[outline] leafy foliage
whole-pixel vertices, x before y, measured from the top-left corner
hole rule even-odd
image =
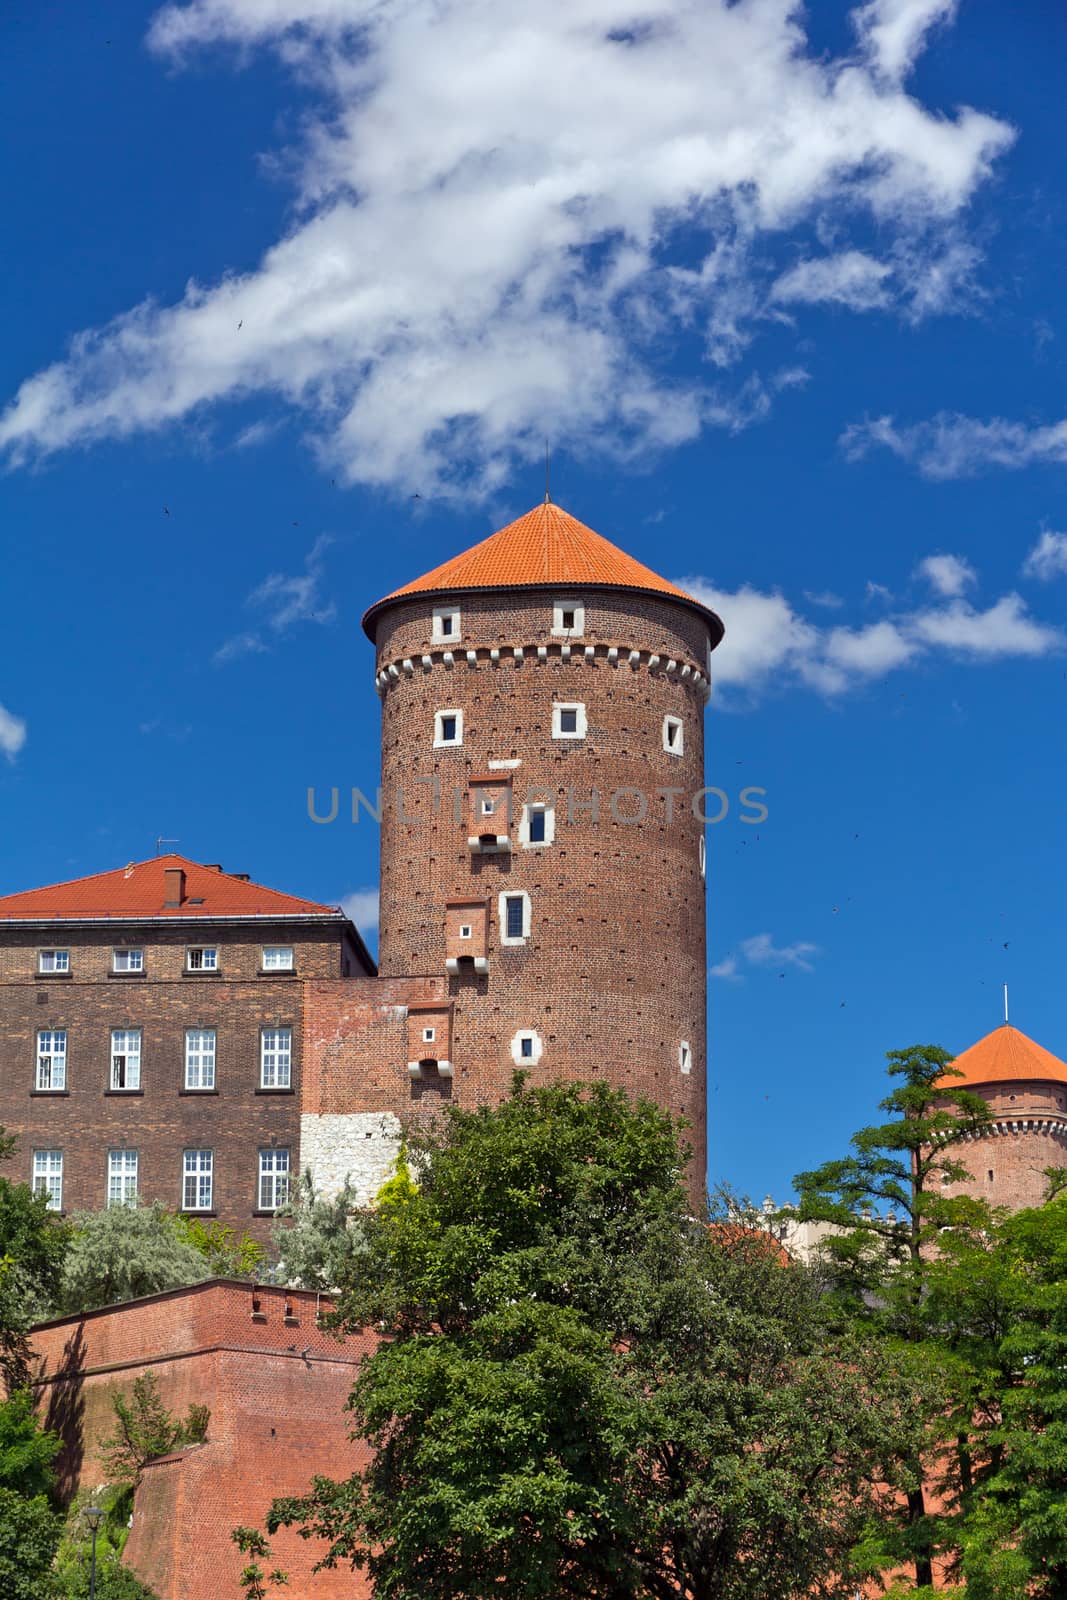
[[[267,1258],[268,1251],[246,1231],[240,1235],[217,1219],[207,1221],[197,1216],[176,1216],[173,1220],[179,1237],[201,1253],[209,1267],[211,1276],[230,1277],[255,1277]]]
[[[53,1491],[52,1464],[61,1446],[59,1438],[42,1430],[35,1414],[31,1390],[25,1389],[14,1392],[8,1400],[0,1404],[0,1488],[10,1490],[30,1499],[40,1496],[50,1497]]]
[[[45,1194],[34,1195],[29,1186],[0,1178],[0,1376],[9,1388],[17,1388],[26,1382],[29,1370],[28,1328],[45,1316],[56,1294],[69,1231],[49,1210]],[[17,1142],[0,1127],[0,1160],[7,1160],[13,1153]]]
[[[95,1594],[95,1600],[158,1600],[158,1595],[129,1568],[122,1565],[116,1555],[98,1552]],[[87,1600],[90,1593],[90,1567],[87,1560],[82,1562],[64,1578],[61,1593],[64,1600]]]
[[[338,1320],[348,1328],[378,1322],[390,1337],[363,1368],[350,1401],[356,1432],[375,1447],[371,1466],[345,1483],[319,1479],[307,1497],[274,1503],[267,1525],[296,1524],[330,1542],[329,1562],[365,1566],[381,1600],[581,1597],[585,1600],[781,1600],[790,1595],[852,1596],[850,1557],[868,1507],[867,1465],[907,1408],[910,1396],[852,1340],[828,1343],[815,1282],[801,1269],[783,1269],[767,1238],[725,1218],[710,1230],[688,1219],[677,1130],[662,1110],[601,1086],[528,1089],[520,1076],[500,1107],[450,1111],[446,1131],[413,1154],[418,1184],[363,1220],[364,1252],[345,1282]]]
[[[287,1587],[288,1579],[286,1572],[276,1569],[268,1573],[260,1562],[269,1557],[271,1552],[269,1543],[259,1530],[241,1526],[232,1530],[231,1539],[248,1559],[237,1580],[244,1588],[246,1600],[266,1600],[270,1588]]]
[[[56,1513],[45,1494],[26,1497],[4,1486],[0,1491],[0,1594],[7,1600],[50,1600],[57,1595],[52,1568],[62,1529],[62,1517]]]
[[[210,1416],[208,1407],[196,1404],[191,1405],[184,1421],[178,1420],[163,1404],[155,1374],[149,1372],[134,1380],[129,1397],[119,1391],[113,1396],[112,1403],[117,1423],[116,1432],[100,1443],[101,1458],[112,1480],[138,1482],[147,1462],[168,1453],[180,1445],[201,1441],[206,1434]]]
[[[337,1196],[327,1199],[316,1191],[311,1170],[304,1170],[294,1186],[287,1204],[279,1209],[272,1233],[272,1241],[278,1256],[277,1278],[302,1289],[329,1292],[352,1278],[366,1252],[360,1213],[354,1188],[348,1178]]]
[[[130,1204],[78,1215],[74,1220],[75,1233],[65,1259],[58,1301],[63,1312],[75,1313],[203,1281],[212,1274],[206,1256],[178,1233],[173,1219],[161,1205]]]

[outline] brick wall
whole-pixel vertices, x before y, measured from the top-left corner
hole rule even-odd
[[[249,1285],[218,1281],[43,1326],[34,1332],[40,1411],[64,1435],[63,1486],[67,1495],[103,1482],[98,1446],[114,1428],[112,1397],[145,1371],[154,1372],[167,1408],[182,1415],[191,1402],[209,1405],[212,1415],[206,1444],[182,1451],[149,1468],[137,1494],[126,1560],[167,1600],[236,1595],[240,1555],[228,1536],[235,1524],[261,1525],[273,1496],[303,1493],[316,1473],[344,1478],[367,1456],[348,1441],[343,1406],[370,1341],[361,1337],[338,1341],[316,1324],[316,1296],[266,1288],[253,1292]],[[284,1531],[274,1541],[274,1560],[290,1572],[290,1592],[296,1600],[359,1600],[369,1592],[361,1579],[348,1572],[312,1574],[323,1548]]]
[[[1047,1188],[1046,1168],[1067,1166],[1067,1085],[1061,1082],[1020,1082],[966,1086],[987,1102],[994,1120],[981,1134],[954,1147],[953,1154],[971,1173],[971,1183],[947,1187],[946,1194],[972,1192],[995,1206],[1016,1210],[1042,1204]]]

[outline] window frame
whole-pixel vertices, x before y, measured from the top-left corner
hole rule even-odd
[[[678,1053],[678,1059],[680,1071],[684,1075],[690,1075],[692,1071],[693,1061],[692,1047],[688,1041],[684,1040],[679,1042]]]
[[[261,947],[261,970],[265,973],[295,972],[295,946],[291,945],[265,945]],[[277,962],[269,959],[273,956],[282,954],[288,951],[288,962]]]
[[[433,1026],[424,1026],[422,1030],[422,1043],[436,1043],[436,1028]]]
[[[543,1057],[544,1045],[540,1033],[534,1028],[524,1028],[517,1031],[511,1041],[511,1055],[515,1066],[537,1066]],[[528,1043],[530,1047],[529,1053],[524,1053],[524,1047]]]
[[[61,1213],[63,1208],[64,1154],[63,1149],[35,1149],[31,1153],[31,1191],[34,1195],[45,1193],[49,1196],[47,1208],[49,1212]],[[58,1158],[58,1188],[55,1187],[55,1167],[50,1158]],[[38,1173],[38,1162],[43,1157],[46,1163],[45,1171]]]
[[[69,976],[71,971],[70,962],[70,948],[51,947],[46,949],[42,948],[38,952],[37,974],[51,976]],[[50,955],[56,962],[60,957],[64,958],[65,964],[46,967],[44,961]]]
[[[205,1147],[191,1147],[183,1149],[182,1170],[181,1210],[183,1214],[204,1214],[214,1211],[214,1149]],[[200,1187],[205,1176],[207,1181],[207,1204],[202,1203],[200,1196]],[[196,1187],[196,1203],[188,1204],[189,1186],[191,1181]],[[197,1158],[195,1165],[190,1165],[190,1157]],[[206,1166],[198,1158],[208,1158]]]
[[[664,714],[662,732],[662,744],[665,752],[679,758],[684,755],[684,720],[675,714]],[[676,741],[672,743],[669,736],[669,731],[673,728],[676,733]]]
[[[145,969],[145,950],[143,945],[139,947],[113,947],[112,954],[112,972],[117,975],[130,976],[136,975],[143,976]],[[120,958],[126,960],[126,965],[119,966]],[[134,957],[139,958],[135,964]]]
[[[574,702],[552,701],[552,738],[559,740],[579,740],[587,737],[587,712],[585,703]],[[575,712],[575,729],[564,731],[562,725],[562,716],[564,712]]]
[[[527,801],[523,806],[519,826],[519,838],[523,848],[544,849],[555,843],[555,804],[551,799]],[[544,838],[534,839],[532,835],[532,820],[535,815],[543,816]]]
[[[562,598],[553,601],[552,637],[568,639],[584,636],[586,623],[585,602],[576,599]],[[565,626],[564,617],[566,613],[573,613],[574,621],[571,627]]]
[[[106,1209],[136,1202],[139,1192],[140,1165],[139,1160],[139,1147],[109,1147],[107,1154],[107,1168]],[[133,1188],[129,1190],[129,1181],[131,1174],[131,1165],[129,1159],[125,1160],[123,1167],[119,1171],[115,1170],[116,1158],[132,1158],[132,1174]],[[122,1192],[114,1197],[112,1191],[116,1180]]]
[[[213,1027],[186,1027],[185,1032],[183,1085],[186,1092],[193,1093],[214,1092],[217,1086],[217,1029]],[[210,1065],[210,1082],[204,1081],[194,1083],[190,1081],[191,1063],[189,1058],[194,1055],[198,1058],[197,1074],[203,1081],[207,1076],[207,1066]],[[190,1049],[191,1039],[196,1034],[201,1042],[195,1051]],[[204,1047],[202,1042],[210,1035],[211,1044],[209,1053]]]
[[[215,973],[219,972],[219,946],[187,946],[185,971],[191,973],[202,973],[206,972]],[[198,954],[202,957],[206,957],[210,954],[213,958],[211,965],[204,961],[199,966],[193,966],[192,961],[194,954]]]
[[[55,1093],[65,1093],[67,1089],[67,1044],[68,1030],[64,1028],[42,1028],[35,1031],[35,1092],[40,1094]],[[42,1083],[41,1059],[47,1054],[49,1061],[49,1083]],[[51,1041],[62,1039],[62,1046],[58,1050],[52,1042],[46,1051],[42,1046],[42,1040],[46,1037]],[[59,1081],[55,1081],[57,1057],[60,1064]]]
[[[459,924],[458,937],[462,940],[470,940],[473,936],[473,924]]]
[[[527,891],[505,890],[500,893],[498,901],[499,934],[501,946],[514,947],[527,943],[530,937],[532,922],[532,906],[530,897]],[[522,932],[518,935],[509,934],[508,901],[522,902]]]
[[[463,746],[464,738],[463,715],[462,708],[441,708],[434,711],[434,733],[433,748],[438,749],[459,748]],[[455,718],[455,737],[450,739],[444,737],[444,722],[446,718]]]
[[[260,1060],[259,1089],[269,1092],[286,1092],[292,1090],[293,1043],[293,1029],[291,1025],[263,1025],[260,1030]],[[288,1035],[288,1044],[284,1048],[279,1044],[268,1047],[268,1036]],[[268,1056],[277,1057],[271,1069],[273,1076],[268,1082]],[[284,1064],[284,1082],[281,1076]]]
[[[453,602],[433,607],[431,617],[431,642],[437,644],[448,644],[458,642],[462,636],[462,617],[460,605]],[[450,623],[449,630],[445,630],[444,623],[447,618]]]
[[[142,1030],[138,1028],[112,1028],[110,1032],[111,1044],[109,1063],[109,1092],[114,1093],[137,1093],[141,1089]],[[134,1081],[128,1081],[120,1084],[116,1082],[116,1060],[121,1056],[124,1062],[123,1073],[127,1080],[131,1078],[131,1056]],[[120,1038],[124,1044],[123,1050],[116,1049],[116,1042]],[[135,1048],[131,1048],[127,1041],[136,1040]]]
[[[257,1211],[274,1213],[289,1200],[292,1172],[291,1147],[261,1147],[258,1152],[257,1175]],[[265,1183],[269,1183],[273,1202],[266,1198]],[[274,1163],[284,1157],[284,1167],[274,1167]],[[271,1170],[266,1170],[269,1161]]]

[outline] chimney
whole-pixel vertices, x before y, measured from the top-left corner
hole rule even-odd
[[[185,899],[185,883],[186,877],[184,869],[176,867],[169,867],[164,870],[165,884],[164,907],[180,907]]]

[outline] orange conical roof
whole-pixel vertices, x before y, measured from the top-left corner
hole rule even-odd
[[[970,1085],[1034,1079],[1067,1082],[1067,1064],[1011,1025],[1003,1024],[957,1056],[951,1066],[963,1077],[947,1076],[942,1080],[946,1086],[963,1088]]]
[[[547,500],[486,539],[373,604],[362,619],[369,634],[371,622],[383,607],[416,594],[453,594],[459,591],[539,587],[616,588],[662,595],[681,601],[711,620],[715,644],[723,634],[721,619],[692,597],[652,571],[555,504]]]

